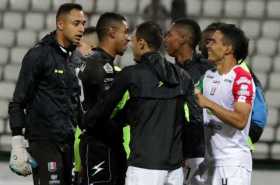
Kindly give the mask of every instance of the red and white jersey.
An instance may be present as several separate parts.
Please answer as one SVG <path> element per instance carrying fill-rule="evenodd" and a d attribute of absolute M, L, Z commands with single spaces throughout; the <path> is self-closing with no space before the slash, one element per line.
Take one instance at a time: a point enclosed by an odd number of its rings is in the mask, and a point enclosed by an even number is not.
<path fill-rule="evenodd" d="M 247 143 L 251 117 L 249 117 L 246 127 L 242 130 L 237 129 L 223 122 L 218 118 L 208 109 L 204 109 L 203 114 L 205 127 L 206 147 L 207 149 L 206 156 L 215 163 L 216 166 L 243 166 L 248 169 L 252 169 L 252 159 L 250 149 Z M 205 75 L 202 83 L 203 87 L 203 95 L 220 105 L 226 109 L 233 111 L 233 106 L 235 102 L 244 102 L 252 105 L 255 94 L 255 86 L 251 74 L 243 69 L 239 66 L 235 66 L 231 71 L 226 74 L 220 75 L 216 69 L 216 71 L 208 70 Z"/>

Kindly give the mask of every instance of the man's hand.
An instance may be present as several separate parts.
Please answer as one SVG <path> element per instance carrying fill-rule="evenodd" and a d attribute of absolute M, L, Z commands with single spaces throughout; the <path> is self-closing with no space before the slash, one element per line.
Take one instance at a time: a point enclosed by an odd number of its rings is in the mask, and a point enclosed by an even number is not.
<path fill-rule="evenodd" d="M 198 105 L 202 108 L 208 108 L 210 106 L 211 102 L 211 101 L 200 93 L 200 91 L 195 91 L 195 95 L 197 102 Z"/>
<path fill-rule="evenodd" d="M 27 143 L 26 142 L 23 136 L 19 135 L 17 136 L 13 136 L 12 139 L 12 149 L 11 153 L 9 166 L 12 171 L 17 174 L 23 176 L 27 176 L 31 174 L 32 174 L 32 168 L 38 167 L 36 162 L 30 155 L 27 151 L 26 148 Z"/>

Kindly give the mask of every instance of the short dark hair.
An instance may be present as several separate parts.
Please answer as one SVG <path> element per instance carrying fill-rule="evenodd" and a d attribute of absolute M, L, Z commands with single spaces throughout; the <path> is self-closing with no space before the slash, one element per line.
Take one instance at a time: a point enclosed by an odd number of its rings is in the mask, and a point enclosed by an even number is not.
<path fill-rule="evenodd" d="M 212 32 L 216 31 L 218 27 L 225 25 L 226 25 L 226 23 L 220 22 L 214 22 L 210 24 L 203 30 L 203 34 L 205 32 Z"/>
<path fill-rule="evenodd" d="M 57 21 L 59 17 L 63 15 L 67 14 L 72 10 L 74 9 L 82 11 L 83 9 L 81 5 L 80 4 L 72 3 L 64 3 L 66 4 L 62 4 L 59 8 L 56 14 L 56 19 Z"/>
<path fill-rule="evenodd" d="M 201 29 L 198 23 L 195 21 L 191 19 L 185 18 L 180 18 L 175 20 L 174 19 L 173 24 L 176 26 L 183 27 L 181 28 L 185 29 L 185 30 L 190 32 L 192 37 L 191 39 L 191 43 L 190 43 L 192 48 L 195 49 L 195 48 L 199 43 L 201 39 Z"/>
<path fill-rule="evenodd" d="M 201 40 L 199 44 L 199 50 L 200 50 L 202 55 L 207 58 L 208 58 L 208 53 L 206 45 L 207 45 L 209 37 L 208 39 L 208 37 L 213 33 L 214 33 L 219 26 L 224 24 L 226 23 L 218 22 L 214 22 L 210 24 L 202 31 L 202 36 Z"/>
<path fill-rule="evenodd" d="M 107 34 L 108 28 L 111 26 L 115 26 L 115 24 L 120 23 L 123 21 L 126 21 L 126 18 L 123 16 L 119 14 L 111 12 L 107 12 L 103 14 L 102 14 L 99 19 L 96 25 L 97 33 L 99 41 L 100 40 L 104 39 L 104 38 Z"/>
<path fill-rule="evenodd" d="M 136 38 L 141 38 L 145 40 L 149 46 L 150 47 L 156 50 L 159 50 L 162 44 L 163 38 L 162 30 L 161 29 L 159 25 L 152 21 L 147 21 L 137 26 L 136 33 Z"/>
<path fill-rule="evenodd" d="M 216 31 L 220 31 L 224 36 L 224 41 L 230 43 L 228 44 L 232 45 L 234 53 L 233 53 L 237 61 L 246 59 L 247 55 L 248 57 L 248 52 L 249 40 L 246 36 L 244 32 L 244 31 L 237 27 L 233 24 L 219 24 L 221 25 L 217 26 Z"/>
<path fill-rule="evenodd" d="M 93 33 L 97 33 L 97 31 L 96 27 L 92 26 L 85 28 L 84 35 L 88 35 Z"/>

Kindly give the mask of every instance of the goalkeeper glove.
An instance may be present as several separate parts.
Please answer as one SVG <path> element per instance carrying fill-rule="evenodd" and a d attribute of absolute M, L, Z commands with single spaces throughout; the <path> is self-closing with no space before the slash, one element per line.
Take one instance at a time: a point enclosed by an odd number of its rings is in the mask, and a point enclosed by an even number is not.
<path fill-rule="evenodd" d="M 23 176 L 27 176 L 31 174 L 32 174 L 32 168 L 36 168 L 37 167 L 37 163 L 36 162 L 30 155 L 27 151 L 26 149 L 27 145 L 27 141 L 25 140 L 23 136 L 19 135 L 12 137 L 12 149 L 11 153 L 9 166 L 12 171 L 17 174 Z"/>

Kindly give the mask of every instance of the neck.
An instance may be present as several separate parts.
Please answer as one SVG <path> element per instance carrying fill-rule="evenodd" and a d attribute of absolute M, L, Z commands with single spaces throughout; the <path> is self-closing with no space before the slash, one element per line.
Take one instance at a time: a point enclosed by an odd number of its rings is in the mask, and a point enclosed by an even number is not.
<path fill-rule="evenodd" d="M 217 69 L 220 75 L 221 74 L 227 74 L 237 63 L 236 59 L 232 57 L 226 57 L 224 58 L 220 61 L 217 63 Z"/>
<path fill-rule="evenodd" d="M 113 48 L 114 46 L 115 45 L 107 41 L 103 41 L 99 43 L 99 47 L 102 49 L 107 53 L 113 57 L 115 57 L 117 54 L 114 48 Z"/>
<path fill-rule="evenodd" d="M 145 47 L 141 52 L 140 55 L 136 56 L 135 57 L 135 61 L 138 61 L 139 62 L 144 55 L 151 52 L 155 52 L 157 50 L 155 50 L 148 48 Z"/>
<path fill-rule="evenodd" d="M 176 56 L 175 57 L 177 62 L 180 62 L 178 63 L 183 64 L 192 58 L 193 52 L 193 50 L 192 49 L 188 47 L 185 47 L 183 48 L 178 51 Z"/>
<path fill-rule="evenodd" d="M 66 40 L 63 34 L 61 34 L 63 33 L 57 30 L 56 33 L 55 37 L 59 45 L 65 48 L 69 48 L 71 44 L 67 39 Z"/>

